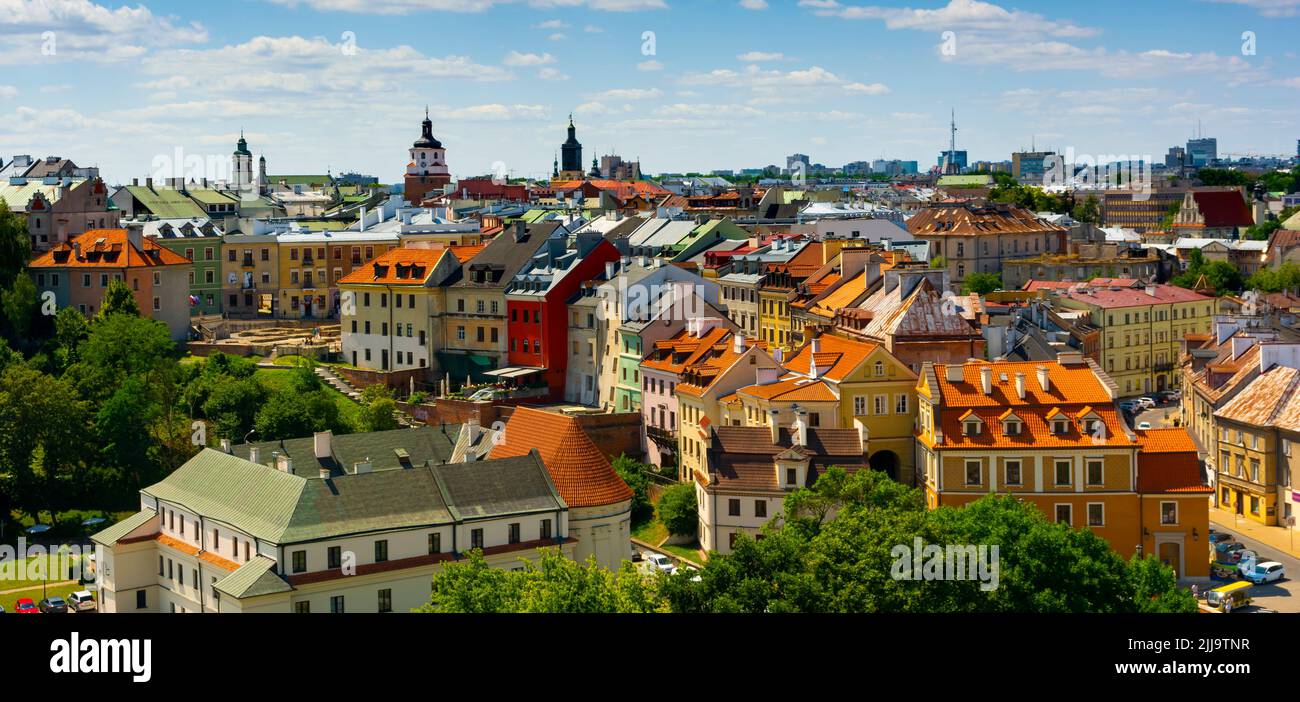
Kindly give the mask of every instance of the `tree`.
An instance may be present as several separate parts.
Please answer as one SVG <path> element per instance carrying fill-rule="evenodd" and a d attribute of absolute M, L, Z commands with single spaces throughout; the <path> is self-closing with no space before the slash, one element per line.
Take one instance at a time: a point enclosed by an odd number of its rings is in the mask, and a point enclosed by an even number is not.
<path fill-rule="evenodd" d="M 23 344 L 29 340 L 38 309 L 37 290 L 31 278 L 26 275 L 19 275 L 13 281 L 9 288 L 0 292 L 0 310 L 2 310 L 4 321 L 4 329 L 9 339 L 16 344 Z"/>
<path fill-rule="evenodd" d="M 201 406 L 201 417 L 214 421 L 216 437 L 228 438 L 239 444 L 254 425 L 255 420 L 268 395 L 266 388 L 254 378 L 237 379 L 228 379 L 215 385 Z"/>
<path fill-rule="evenodd" d="M 177 348 L 165 324 L 148 319 L 124 314 L 114 314 L 94 322 L 89 335 L 79 348 L 80 359 L 70 370 L 83 397 L 94 399 L 105 399 L 128 377 L 146 374 L 159 366 L 176 363 Z"/>
<path fill-rule="evenodd" d="M 31 255 L 31 241 L 26 219 L 23 215 L 11 211 L 7 203 L 0 201 L 0 289 L 8 289 L 19 276 L 23 275 Z"/>
<path fill-rule="evenodd" d="M 89 434 L 87 404 L 78 398 L 71 384 L 20 363 L 7 367 L 0 376 L 0 471 L 6 472 L 0 491 L 10 494 L 13 506 L 32 514 L 38 509 L 54 509 L 67 502 L 80 485 L 73 478 L 82 466 L 82 454 Z"/>
<path fill-rule="evenodd" d="M 54 333 L 47 351 L 54 360 L 54 366 L 61 374 L 78 361 L 80 346 L 89 336 L 90 326 L 84 315 L 72 307 L 64 307 L 57 312 L 54 318 Z"/>
<path fill-rule="evenodd" d="M 633 525 L 639 525 L 653 518 L 654 508 L 649 496 L 650 481 L 646 474 L 651 468 L 623 454 L 611 462 L 614 470 L 633 492 L 632 510 L 631 519 Z"/>
<path fill-rule="evenodd" d="M 338 407 L 324 389 L 299 395 L 292 392 L 281 392 L 273 394 L 257 413 L 253 424 L 261 441 L 268 441 L 309 436 L 316 432 L 329 430 L 339 433 L 347 430 L 340 423 Z"/>
<path fill-rule="evenodd" d="M 1000 273 L 982 273 L 978 272 L 967 275 L 963 283 L 963 291 L 967 294 L 975 294 L 984 295 L 1002 289 L 1002 281 Z"/>
<path fill-rule="evenodd" d="M 671 535 L 694 537 L 698 530 L 698 504 L 694 483 L 679 483 L 664 489 L 658 504 L 658 515 Z"/>
<path fill-rule="evenodd" d="M 125 282 L 119 279 L 113 279 L 106 290 L 102 300 L 100 308 L 96 316 L 96 320 L 102 320 L 114 314 L 126 314 L 139 317 L 141 313 L 138 303 L 132 291 Z"/>
<path fill-rule="evenodd" d="M 369 432 L 388 431 L 400 428 L 400 424 L 396 417 L 397 407 L 395 400 L 388 397 L 380 397 L 364 406 L 360 416 L 361 430 Z"/>
<path fill-rule="evenodd" d="M 1097 224 L 1101 222 L 1101 211 L 1098 199 L 1095 195 L 1088 195 L 1084 202 L 1076 205 L 1071 215 L 1078 222 Z"/>
<path fill-rule="evenodd" d="M 667 612 L 667 604 L 657 591 L 663 576 L 648 579 L 625 561 L 620 571 L 610 571 L 600 566 L 593 557 L 580 563 L 567 558 L 556 548 L 541 549 L 537 562 L 521 558 L 522 570 L 509 570 L 488 566 L 480 550 L 473 550 L 465 561 L 446 564 L 433 577 L 430 601 L 415 611 L 422 613 L 484 614 L 489 613 L 565 613 L 582 614 Z"/>

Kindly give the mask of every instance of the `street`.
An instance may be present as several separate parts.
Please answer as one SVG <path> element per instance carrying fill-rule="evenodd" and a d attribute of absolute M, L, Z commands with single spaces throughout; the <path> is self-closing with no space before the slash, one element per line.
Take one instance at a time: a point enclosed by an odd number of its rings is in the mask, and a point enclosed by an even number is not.
<path fill-rule="evenodd" d="M 1251 612 L 1263 610 L 1292 613 L 1300 612 L 1300 588 L 1294 578 L 1300 575 L 1300 561 L 1262 543 L 1244 536 L 1230 527 L 1214 524 L 1216 531 L 1230 534 L 1236 540 L 1257 553 L 1259 562 L 1276 561 L 1285 565 L 1287 577 L 1278 582 L 1252 587 L 1251 596 L 1254 600 L 1254 604 L 1241 610 L 1243 612 Z"/>

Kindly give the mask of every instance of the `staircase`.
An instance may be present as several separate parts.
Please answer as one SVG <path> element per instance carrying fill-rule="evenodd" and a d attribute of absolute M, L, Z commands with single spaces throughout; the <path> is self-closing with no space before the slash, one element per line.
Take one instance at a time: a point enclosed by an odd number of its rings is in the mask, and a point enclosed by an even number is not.
<path fill-rule="evenodd" d="M 360 392 L 353 387 L 345 380 L 336 374 L 329 367 L 317 365 L 314 370 L 315 374 L 326 383 L 354 401 L 360 402 L 362 397 Z"/>

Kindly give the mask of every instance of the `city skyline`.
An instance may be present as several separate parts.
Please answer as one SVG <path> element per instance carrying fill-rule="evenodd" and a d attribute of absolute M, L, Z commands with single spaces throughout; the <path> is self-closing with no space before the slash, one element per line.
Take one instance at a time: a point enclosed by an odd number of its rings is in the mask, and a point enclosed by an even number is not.
<path fill-rule="evenodd" d="M 609 152 L 640 161 L 647 173 L 759 168 L 799 152 L 830 166 L 877 158 L 914 160 L 927 170 L 948 146 L 950 109 L 958 114 L 957 146 L 972 162 L 1009 160 L 1012 151 L 1031 147 L 1088 154 L 1123 154 L 1161 161 L 1169 146 L 1183 145 L 1198 129 L 1218 139 L 1220 154 L 1293 154 L 1300 129 L 1300 60 L 1286 44 L 1285 20 L 1300 11 L 1298 0 L 1236 0 L 1132 5 L 1102 0 L 1085 17 L 1072 8 L 1037 2 L 1025 7 L 968 0 L 853 3 L 824 0 L 685 3 L 680 0 L 527 0 L 516 2 L 445 0 L 245 0 L 232 8 L 157 0 L 134 6 L 69 0 L 0 0 L 1 63 L 10 69 L 0 83 L 7 118 L 0 127 L 0 158 L 57 154 L 100 169 L 111 183 L 153 176 L 158 161 L 179 153 L 208 160 L 228 157 L 241 131 L 272 174 L 357 171 L 397 182 L 428 105 L 454 177 L 498 171 L 517 177 L 547 178 L 573 112 L 586 162 Z"/>

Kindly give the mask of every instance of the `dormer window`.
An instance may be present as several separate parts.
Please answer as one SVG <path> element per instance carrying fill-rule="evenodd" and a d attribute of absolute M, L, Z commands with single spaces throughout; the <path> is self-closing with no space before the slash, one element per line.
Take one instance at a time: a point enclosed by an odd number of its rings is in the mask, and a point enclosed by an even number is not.
<path fill-rule="evenodd" d="M 1052 433 L 1058 435 L 1063 435 L 1069 432 L 1069 421 L 1062 419 L 1057 419 L 1052 421 Z"/>
<path fill-rule="evenodd" d="M 1021 432 L 1022 423 L 1018 420 L 1006 420 L 1004 423 L 1004 434 L 1008 436 L 1018 436 Z"/>
<path fill-rule="evenodd" d="M 971 419 L 963 422 L 963 431 L 965 436 L 977 436 L 980 434 L 981 426 L 981 422 L 977 419 Z"/>

